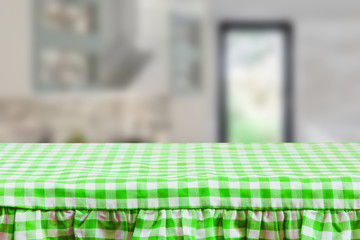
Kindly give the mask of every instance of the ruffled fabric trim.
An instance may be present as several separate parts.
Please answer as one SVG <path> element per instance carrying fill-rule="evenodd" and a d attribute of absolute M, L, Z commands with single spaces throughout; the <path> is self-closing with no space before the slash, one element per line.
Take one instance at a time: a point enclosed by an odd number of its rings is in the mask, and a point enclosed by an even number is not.
<path fill-rule="evenodd" d="M 90 211 L 82 210 L 50 211 L 1 208 L 0 213 L 0 239 L 360 239 L 360 210 L 299 210 L 277 211 L 229 210 L 220 209 L 176 210 L 142 210 L 120 211 Z"/>

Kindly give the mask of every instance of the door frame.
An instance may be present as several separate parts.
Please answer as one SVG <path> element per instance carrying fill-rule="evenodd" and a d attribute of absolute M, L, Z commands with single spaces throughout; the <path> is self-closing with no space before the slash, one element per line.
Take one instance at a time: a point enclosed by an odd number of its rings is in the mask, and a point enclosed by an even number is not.
<path fill-rule="evenodd" d="M 226 48 L 225 37 L 227 32 L 235 29 L 244 30 L 279 30 L 283 33 L 285 38 L 284 53 L 284 74 L 283 72 L 284 80 L 282 89 L 283 107 L 283 131 L 282 142 L 293 142 L 294 140 L 293 128 L 294 124 L 293 111 L 294 100 L 293 99 L 293 32 L 292 25 L 286 21 L 250 21 L 252 22 L 244 21 L 233 21 L 231 22 L 223 22 L 219 25 L 217 30 L 218 42 L 218 59 L 217 63 L 218 73 L 218 83 L 217 90 L 218 102 L 217 100 L 218 138 L 218 142 L 227 142 L 227 136 L 226 95 L 227 83 L 225 73 L 225 60 L 226 56 L 225 49 Z"/>

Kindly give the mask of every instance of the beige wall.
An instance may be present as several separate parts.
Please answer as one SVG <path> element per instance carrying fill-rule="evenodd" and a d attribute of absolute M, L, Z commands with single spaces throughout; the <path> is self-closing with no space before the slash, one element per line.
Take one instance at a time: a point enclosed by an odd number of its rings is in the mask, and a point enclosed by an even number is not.
<path fill-rule="evenodd" d="M 30 36 L 29 32 L 30 28 L 30 7 L 31 1 L 27 0 L 12 0 L 10 1 L 1 1 L 0 4 L 0 78 L 0 96 L 2 97 L 22 95 L 27 95 L 29 92 L 29 87 L 30 83 L 29 79 L 30 73 Z"/>

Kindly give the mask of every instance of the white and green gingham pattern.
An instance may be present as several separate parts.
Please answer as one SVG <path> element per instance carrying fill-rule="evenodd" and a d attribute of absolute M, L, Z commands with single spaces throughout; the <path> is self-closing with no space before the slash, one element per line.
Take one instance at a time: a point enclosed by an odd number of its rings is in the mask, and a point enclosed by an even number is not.
<path fill-rule="evenodd" d="M 184 143 L 180 144 L 0 144 L 0 230 L 0 239 L 360 239 L 360 143 L 323 143 L 237 144 Z"/>
<path fill-rule="evenodd" d="M 360 209 L 360 143 L 299 144 L 216 144 L 185 143 L 181 144 L 0 144 L 0 189 L 0 206 L 50 210 L 59 209 L 90 209 L 94 210 L 145 209 L 187 209 L 208 208 L 247 209 L 257 210 L 268 209 Z"/>
<path fill-rule="evenodd" d="M 189 210 L 185 209 L 177 210 L 143 210 L 121 211 L 106 211 L 72 210 L 56 211 L 9 209 L 0 209 L 0 239 L 113 239 L 132 239 L 136 240 L 147 239 L 198 239 L 202 240 L 215 239 L 269 239 L 273 240 L 282 239 L 330 239 L 360 239 L 360 210 L 355 211 L 305 210 L 264 211 L 242 210 L 208 209 Z"/>

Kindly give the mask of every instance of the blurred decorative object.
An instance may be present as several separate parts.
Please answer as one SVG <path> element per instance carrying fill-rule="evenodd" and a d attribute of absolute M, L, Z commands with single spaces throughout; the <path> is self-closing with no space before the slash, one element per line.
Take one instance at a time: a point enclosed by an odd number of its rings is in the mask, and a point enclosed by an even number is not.
<path fill-rule="evenodd" d="M 61 87 L 78 87 L 86 85 L 91 79 L 94 79 L 95 75 L 93 71 L 95 68 L 95 61 L 91 57 L 86 54 L 78 52 L 72 51 L 66 51 L 54 49 L 45 49 L 42 54 L 41 81 L 44 85 L 51 85 Z"/>
<path fill-rule="evenodd" d="M 202 72 L 201 59 L 201 39 L 202 32 L 201 19 L 194 14 L 178 12 L 174 12 L 171 17 L 171 54 L 172 84 L 176 93 L 185 94 L 198 91 L 201 87 Z"/>
<path fill-rule="evenodd" d="M 260 23 L 247 24 L 235 23 L 223 25 L 220 32 L 221 36 L 221 50 L 223 66 L 222 65 L 221 93 L 222 97 L 221 116 L 221 135 L 222 141 L 231 142 L 275 142 L 290 141 L 290 99 L 291 90 L 289 86 L 289 74 L 287 65 L 291 64 L 289 44 L 290 36 L 290 27 L 286 24 L 273 24 L 267 23 L 263 25 Z"/>
<path fill-rule="evenodd" d="M 64 0 L 49 0 L 45 2 L 43 11 L 44 23 L 45 27 L 50 30 L 59 31 L 64 31 L 72 33 L 80 34 L 84 34 L 88 33 L 94 29 L 95 23 L 95 14 L 94 7 L 88 2 L 83 2 Z"/>
<path fill-rule="evenodd" d="M 67 143 L 86 143 L 85 137 L 81 132 L 75 131 L 74 132 L 73 131 L 66 142 Z"/>
<path fill-rule="evenodd" d="M 46 127 L 42 114 L 40 106 L 33 101 L 31 101 L 28 99 L 14 99 L 10 100 L 0 100 L 0 142 L 40 142 L 43 136 L 43 131 Z"/>
<path fill-rule="evenodd" d="M 147 96 L 143 95 L 140 97 L 136 96 L 108 97 L 98 97 L 94 98 L 88 97 L 69 97 L 65 98 L 51 97 L 47 97 L 36 99 L 18 99 L 0 100 L 0 142 L 67 142 L 71 143 L 94 142 L 167 142 L 169 135 L 169 123 L 168 102 L 166 96 Z"/>

